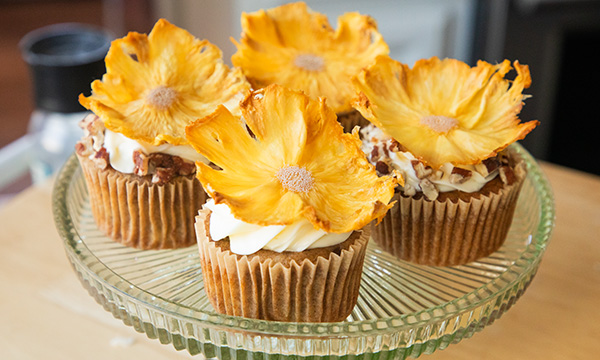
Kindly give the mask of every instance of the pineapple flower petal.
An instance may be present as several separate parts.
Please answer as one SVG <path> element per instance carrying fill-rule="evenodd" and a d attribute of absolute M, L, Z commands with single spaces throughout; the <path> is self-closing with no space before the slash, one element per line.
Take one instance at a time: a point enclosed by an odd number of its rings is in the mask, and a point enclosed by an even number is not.
<path fill-rule="evenodd" d="M 530 86 L 531 80 L 528 66 L 515 61 L 513 65 L 517 73 L 516 79 L 510 81 L 504 77 L 512 68 L 508 59 L 496 66 L 480 60 L 474 68 L 458 60 L 432 58 L 417 61 L 412 69 L 386 56 L 379 56 L 374 63 L 352 80 L 358 94 L 353 101 L 353 106 L 368 120 L 398 141 L 404 148 L 433 168 L 438 168 L 445 163 L 457 165 L 475 164 L 498 153 L 512 143 L 525 137 L 539 122 L 535 120 L 521 124 L 518 115 L 527 96 L 521 92 Z"/>
<path fill-rule="evenodd" d="M 353 12 L 345 14 L 339 17 L 336 31 L 330 26 L 326 16 L 312 11 L 302 2 L 283 5 L 275 8 L 242 15 L 242 35 L 239 43 L 232 39 L 238 50 L 232 57 L 233 64 L 241 68 L 255 89 L 261 88 L 274 83 L 304 92 L 313 98 L 326 97 L 329 104 L 337 114 L 352 110 L 350 102 L 354 93 L 350 79 L 359 73 L 362 68 L 372 63 L 376 56 L 389 53 L 389 48 L 378 31 L 376 23 L 371 17 Z"/>
<path fill-rule="evenodd" d="M 187 139 L 194 148 L 212 162 L 211 166 L 197 162 L 197 177 L 216 203 L 226 203 L 235 217 L 246 222 L 261 225 L 289 225 L 303 217 L 309 220 L 316 228 L 335 233 L 342 233 L 362 228 L 374 219 L 381 219 L 389 208 L 397 181 L 390 177 L 379 177 L 360 149 L 358 134 L 344 134 L 334 112 L 325 103 L 325 99 L 315 100 L 300 92 L 287 89 L 277 85 L 273 85 L 249 93 L 240 104 L 242 117 L 235 117 L 222 105 L 213 113 L 190 124 L 186 129 Z"/>
<path fill-rule="evenodd" d="M 239 113 L 238 104 L 246 90 L 251 87 L 239 69 L 231 69 L 223 63 L 220 49 L 206 40 L 199 40 L 186 31 L 161 18 L 148 35 L 131 32 L 125 37 L 113 41 L 105 60 L 107 73 L 99 80 L 92 82 L 92 94 L 88 97 L 80 95 L 80 103 L 100 117 L 109 130 L 120 133 L 134 140 L 157 145 L 168 143 L 175 145 L 185 145 L 185 126 L 191 121 L 212 113 L 218 105 L 225 104 L 235 112 Z"/>

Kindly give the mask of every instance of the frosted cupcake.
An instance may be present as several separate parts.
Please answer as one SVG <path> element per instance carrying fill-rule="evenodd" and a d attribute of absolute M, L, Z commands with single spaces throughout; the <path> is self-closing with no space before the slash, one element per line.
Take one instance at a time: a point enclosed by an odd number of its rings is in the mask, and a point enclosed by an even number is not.
<path fill-rule="evenodd" d="M 196 219 L 196 226 L 205 292 L 218 313 L 277 321 L 326 322 L 342 321 L 350 314 L 357 300 L 363 261 L 369 236 L 369 223 L 384 216 L 394 192 L 395 180 L 378 176 L 361 151 L 358 134 L 344 134 L 333 111 L 325 105 L 325 99 L 313 100 L 302 93 L 272 85 L 251 93 L 240 103 L 242 118 L 235 117 L 225 107 L 219 107 L 216 112 L 191 124 L 186 131 L 188 140 L 193 147 L 212 162 L 212 166 L 198 162 L 197 176 L 213 200 L 209 201 Z"/>
<path fill-rule="evenodd" d="M 195 244 L 194 217 L 207 198 L 195 176 L 195 162 L 208 162 L 190 146 L 185 138 L 185 127 L 191 120 L 208 115 L 216 109 L 217 105 L 224 104 L 234 112 L 239 112 L 238 104 L 244 93 L 250 86 L 239 70 L 231 70 L 222 62 L 220 49 L 205 40 L 198 40 L 186 31 L 160 19 L 149 35 L 132 32 L 125 37 L 114 41 L 105 59 L 107 71 L 103 78 L 92 83 L 92 94 L 88 97 L 80 96 L 81 105 L 94 112 L 81 123 L 86 135 L 75 147 L 88 187 L 92 212 L 99 228 L 111 238 L 125 245 L 142 249 L 180 248 Z"/>
<path fill-rule="evenodd" d="M 389 48 L 378 31 L 376 23 L 371 17 L 354 12 L 340 16 L 335 31 L 330 25 L 326 16 L 311 10 L 302 1 L 252 13 L 243 13 L 241 18 L 242 32 L 240 42 L 235 42 L 238 50 L 232 57 L 233 64 L 241 69 L 256 90 L 271 84 L 278 84 L 293 89 L 302 91 L 313 98 L 326 97 L 329 105 L 336 113 L 345 130 L 349 132 L 357 125 L 368 125 L 367 121 L 353 109 L 350 103 L 354 94 L 350 78 L 356 75 L 366 66 L 371 64 L 377 56 L 389 53 Z"/>
<path fill-rule="evenodd" d="M 381 247 L 402 259 L 421 264 L 445 266 L 463 264 L 491 254 L 503 244 L 512 220 L 519 192 L 526 175 L 526 170 L 522 158 L 506 147 L 525 136 L 539 123 L 533 120 L 522 124 L 517 116 L 526 97 L 521 91 L 530 86 L 531 80 L 528 67 L 515 61 L 513 65 L 518 75 L 511 81 L 503 77 L 513 68 L 508 60 L 496 65 L 481 61 L 473 68 L 458 60 L 433 58 L 416 62 L 412 68 L 383 56 L 353 80 L 359 94 L 354 105 L 373 125 L 363 130 L 364 150 L 380 175 L 393 176 L 402 175 L 405 181 L 393 198 L 398 202 L 388 213 L 380 225 L 373 227 L 373 238 Z"/>

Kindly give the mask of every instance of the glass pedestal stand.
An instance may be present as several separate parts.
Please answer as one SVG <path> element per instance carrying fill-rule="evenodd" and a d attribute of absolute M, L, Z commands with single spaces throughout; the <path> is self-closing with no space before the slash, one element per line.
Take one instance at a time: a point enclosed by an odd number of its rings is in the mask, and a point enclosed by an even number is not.
<path fill-rule="evenodd" d="M 501 316 L 519 299 L 533 279 L 549 240 L 554 223 L 554 204 L 550 186 L 534 159 L 519 145 L 512 145 L 527 160 L 528 172 L 517 206 L 514 219 L 505 244 L 491 256 L 462 266 L 448 267 L 419 266 L 398 260 L 380 249 L 371 241 L 367 251 L 358 303 L 352 313 L 345 321 L 337 323 L 289 323 L 266 321 L 221 315 L 214 311 L 206 296 L 196 247 L 174 250 L 146 251 L 127 248 L 107 238 L 97 229 L 89 206 L 87 188 L 76 157 L 72 156 L 58 176 L 53 196 L 53 209 L 58 230 L 63 239 L 67 255 L 84 287 L 108 311 L 139 332 L 192 354 L 201 354 L 208 358 L 231 359 L 282 359 L 287 356 L 315 358 L 368 358 L 403 359 L 433 352 L 470 337 Z"/>

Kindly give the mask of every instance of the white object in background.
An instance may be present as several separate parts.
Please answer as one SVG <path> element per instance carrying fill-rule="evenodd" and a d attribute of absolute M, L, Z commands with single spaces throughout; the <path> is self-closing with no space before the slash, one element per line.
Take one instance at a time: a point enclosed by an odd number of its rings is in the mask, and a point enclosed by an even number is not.
<path fill-rule="evenodd" d="M 83 135 L 83 131 L 78 124 L 89 112 L 63 113 L 57 113 L 37 110 L 32 113 L 30 122 L 29 131 L 34 140 L 34 151 L 30 161 L 32 178 L 34 183 L 40 183 L 59 170 L 68 158 L 74 151 L 75 144 Z"/>
<path fill-rule="evenodd" d="M 23 175 L 29 170 L 29 166 L 34 156 L 36 142 L 33 135 L 26 135 L 0 149 L 0 189 L 10 184 Z"/>

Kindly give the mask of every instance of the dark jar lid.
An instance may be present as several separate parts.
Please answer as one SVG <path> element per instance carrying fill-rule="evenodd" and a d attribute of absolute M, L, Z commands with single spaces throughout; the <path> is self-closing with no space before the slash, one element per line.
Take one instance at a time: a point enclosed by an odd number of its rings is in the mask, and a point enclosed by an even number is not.
<path fill-rule="evenodd" d="M 52 25 L 34 30 L 23 37 L 19 45 L 24 59 L 29 65 L 33 83 L 35 104 L 37 109 L 55 112 L 68 113 L 86 111 L 78 102 L 78 97 L 81 92 L 89 96 L 91 89 L 90 85 L 93 80 L 101 78 L 106 71 L 104 61 L 106 55 L 113 37 L 105 30 L 89 25 L 73 23 L 64 23 Z"/>

